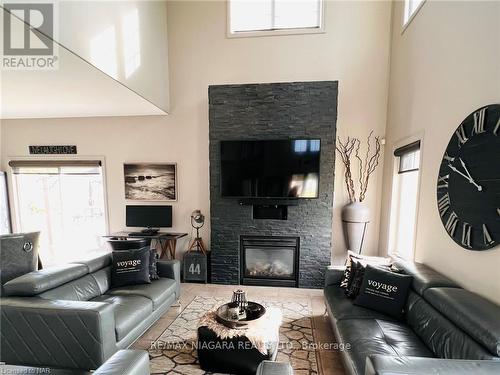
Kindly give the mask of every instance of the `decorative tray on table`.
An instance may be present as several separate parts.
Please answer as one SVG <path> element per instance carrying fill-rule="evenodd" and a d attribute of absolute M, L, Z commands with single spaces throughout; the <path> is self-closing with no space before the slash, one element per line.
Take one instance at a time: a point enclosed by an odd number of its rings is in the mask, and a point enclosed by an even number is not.
<path fill-rule="evenodd" d="M 237 319 L 235 319 L 229 315 L 228 307 L 229 303 L 223 305 L 218 308 L 216 312 L 216 321 L 224 325 L 229 328 L 236 329 L 246 329 L 257 322 L 261 318 L 263 317 L 266 311 L 265 307 L 257 303 L 253 302 L 248 302 L 247 307 L 239 314 Z"/>

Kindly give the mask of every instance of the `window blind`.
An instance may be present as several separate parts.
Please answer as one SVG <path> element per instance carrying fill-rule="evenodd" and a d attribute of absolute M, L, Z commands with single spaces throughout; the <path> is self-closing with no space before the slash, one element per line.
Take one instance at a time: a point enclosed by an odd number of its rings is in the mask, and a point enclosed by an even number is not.
<path fill-rule="evenodd" d="M 78 174 L 80 175 L 101 174 L 101 161 L 91 160 L 14 160 L 9 162 L 9 165 L 12 169 L 12 173 L 17 174 Z"/>
<path fill-rule="evenodd" d="M 394 151 L 394 155 L 399 158 L 399 164 L 398 173 L 403 173 L 408 172 L 415 171 L 419 169 L 420 157 L 420 141 L 417 141 L 398 148 Z"/>

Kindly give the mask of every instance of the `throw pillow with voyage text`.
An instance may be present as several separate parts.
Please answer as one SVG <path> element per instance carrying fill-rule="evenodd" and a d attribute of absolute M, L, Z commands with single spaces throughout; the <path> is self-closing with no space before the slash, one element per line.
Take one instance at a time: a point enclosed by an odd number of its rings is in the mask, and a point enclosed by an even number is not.
<path fill-rule="evenodd" d="M 403 311 L 413 278 L 412 276 L 402 274 L 367 265 L 364 275 L 362 284 L 357 297 L 354 301 L 354 304 L 382 312 L 397 318 L 402 318 Z"/>
<path fill-rule="evenodd" d="M 148 246 L 140 249 L 112 251 L 112 270 L 111 275 L 112 287 L 116 287 L 128 285 L 142 284 L 151 282 L 150 277 L 150 248 Z"/>

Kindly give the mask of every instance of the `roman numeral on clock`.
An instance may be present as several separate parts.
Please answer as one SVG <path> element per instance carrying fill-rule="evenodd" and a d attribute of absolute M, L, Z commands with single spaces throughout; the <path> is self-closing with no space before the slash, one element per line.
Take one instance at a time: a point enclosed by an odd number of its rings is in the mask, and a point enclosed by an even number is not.
<path fill-rule="evenodd" d="M 444 159 L 450 162 L 453 162 L 455 159 L 455 157 L 450 157 L 447 152 L 445 152 Z"/>
<path fill-rule="evenodd" d="M 486 108 L 483 108 L 473 114 L 473 116 L 474 124 L 472 130 L 472 135 L 482 133 L 485 131 L 484 128 L 484 124 L 485 118 Z"/>
<path fill-rule="evenodd" d="M 438 200 L 438 208 L 441 218 L 446 213 L 450 206 L 450 200 L 449 195 L 450 194 L 446 193 Z"/>
<path fill-rule="evenodd" d="M 494 243 L 496 241 L 493 241 L 491 237 L 485 224 L 482 225 L 483 233 L 483 241 L 485 245 L 490 245 Z"/>
<path fill-rule="evenodd" d="M 459 146 L 460 147 L 465 143 L 467 142 L 468 138 L 466 137 L 465 130 L 463 124 L 461 124 L 455 132 L 455 136 L 456 135 L 458 140 Z"/>
<path fill-rule="evenodd" d="M 451 237 L 453 237 L 455 232 L 458 221 L 458 217 L 455 212 L 451 212 L 450 216 L 449 216 L 445 226 L 445 228 Z"/>
<path fill-rule="evenodd" d="M 500 128 L 500 116 L 495 127 L 493 131 L 494 136 L 495 135 L 498 135 L 498 132 Z"/>
<path fill-rule="evenodd" d="M 449 184 L 448 186 L 449 178 L 449 173 L 448 175 L 442 176 L 438 176 L 438 189 L 443 188 L 448 188 Z"/>
<path fill-rule="evenodd" d="M 463 224 L 462 233 L 462 239 L 461 241 L 463 246 L 469 247 L 470 248 L 471 247 L 470 243 L 471 239 L 471 232 L 472 226 L 471 228 L 470 224 L 464 222 Z"/>

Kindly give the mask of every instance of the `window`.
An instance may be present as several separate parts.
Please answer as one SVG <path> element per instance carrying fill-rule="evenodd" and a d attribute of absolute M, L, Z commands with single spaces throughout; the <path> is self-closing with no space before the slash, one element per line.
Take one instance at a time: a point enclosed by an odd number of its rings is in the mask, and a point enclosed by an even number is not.
<path fill-rule="evenodd" d="M 92 252 L 98 252 L 102 245 L 102 237 L 106 232 L 106 225 L 103 180 L 101 164 L 99 161 L 38 161 L 12 161 L 8 164 L 12 167 L 16 219 L 19 231 L 41 231 L 40 256 L 44 266 L 65 263 L 87 257 Z"/>
<path fill-rule="evenodd" d="M 417 12 L 421 7 L 425 1 L 426 0 L 405 0 L 404 5 L 404 15 L 403 26 L 406 26 L 412 19 Z"/>
<path fill-rule="evenodd" d="M 280 31 L 286 33 L 294 30 L 296 32 L 317 32 L 322 30 L 322 14 L 323 0 L 229 0 L 229 29 L 230 35 L 246 35 L 257 32 L 260 34 L 272 34 Z"/>
<path fill-rule="evenodd" d="M 395 173 L 393 177 L 393 182 L 391 208 L 389 234 L 389 254 L 398 256 L 406 260 L 413 260 L 414 256 L 415 235 L 416 229 L 417 207 L 419 184 L 420 146 L 420 140 L 399 148 L 395 150 Z"/>

